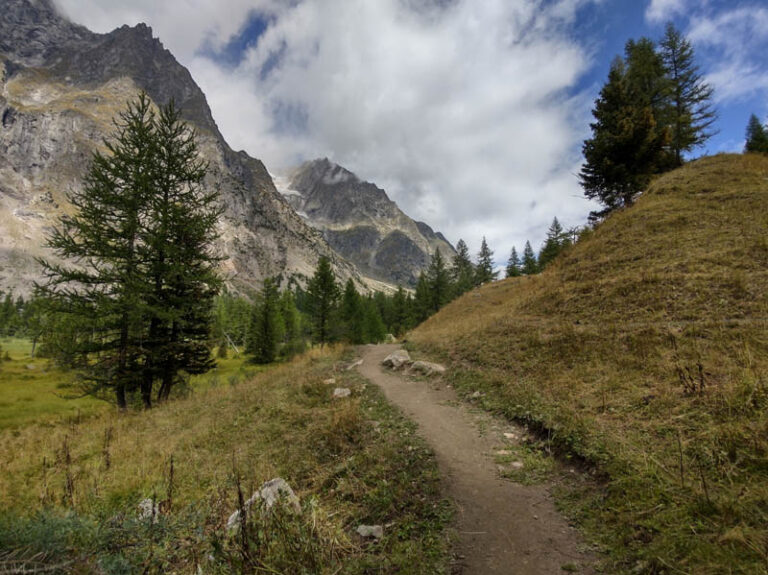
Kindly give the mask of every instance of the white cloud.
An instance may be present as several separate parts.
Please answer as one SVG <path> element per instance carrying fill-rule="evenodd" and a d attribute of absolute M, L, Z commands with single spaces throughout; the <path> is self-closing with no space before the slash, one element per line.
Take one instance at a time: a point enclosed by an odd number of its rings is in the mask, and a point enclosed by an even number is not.
<path fill-rule="evenodd" d="M 768 95 L 768 65 L 764 56 L 766 45 L 768 41 L 768 8 L 752 6 L 742 6 L 713 14 L 707 13 L 694 15 L 691 19 L 688 36 L 695 45 L 702 48 L 711 61 L 706 79 L 715 87 L 715 97 L 721 102 L 743 98 L 763 93 Z"/>
<path fill-rule="evenodd" d="M 687 8 L 688 0 L 651 0 L 650 4 L 647 9 L 645 16 L 649 22 L 654 23 L 666 22 L 674 17 L 684 13 Z"/>
<path fill-rule="evenodd" d="M 590 0 L 450 0 L 383 0 L 356 2 L 345 0 L 311 0 L 289 3 L 272 0 L 231 0 L 227 3 L 196 0 L 58 0 L 73 19 L 102 32 L 125 22 L 145 21 L 190 70 L 207 95 L 217 123 L 230 144 L 260 158 L 273 170 L 324 155 L 385 188 L 410 216 L 424 220 L 454 241 L 462 236 L 475 251 L 485 235 L 501 264 L 514 243 L 520 253 L 527 238 L 537 247 L 554 215 L 566 224 L 580 224 L 592 206 L 583 199 L 576 178 L 590 103 L 566 95 L 589 65 L 587 51 L 575 40 L 572 27 L 579 7 Z M 241 28 L 254 8 L 276 15 L 275 21 L 236 69 L 226 68 L 198 51 L 203 40 L 220 47 Z"/>

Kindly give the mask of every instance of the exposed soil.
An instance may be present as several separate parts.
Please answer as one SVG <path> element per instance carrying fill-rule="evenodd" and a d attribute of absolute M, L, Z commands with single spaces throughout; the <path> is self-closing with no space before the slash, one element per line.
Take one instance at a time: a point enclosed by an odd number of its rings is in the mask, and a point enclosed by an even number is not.
<path fill-rule="evenodd" d="M 492 453 L 523 436 L 525 431 L 505 421 L 498 420 L 486 414 L 473 412 L 460 402 L 450 387 L 429 382 L 411 380 L 380 366 L 381 361 L 389 354 L 399 348 L 398 344 L 361 347 L 363 362 L 358 368 L 361 374 L 381 388 L 388 399 L 418 424 L 420 434 L 434 450 L 446 484 L 446 494 L 455 501 L 458 510 L 455 528 L 458 535 L 455 572 L 464 575 L 504 574 L 537 575 L 571 572 L 592 573 L 594 558 L 585 548 L 577 533 L 557 511 L 545 485 L 525 486 L 501 478 Z"/>

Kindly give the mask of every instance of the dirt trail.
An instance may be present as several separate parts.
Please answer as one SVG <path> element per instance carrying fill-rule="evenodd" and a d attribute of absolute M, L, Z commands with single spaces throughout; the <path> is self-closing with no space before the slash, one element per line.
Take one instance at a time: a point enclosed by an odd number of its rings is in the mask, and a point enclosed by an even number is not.
<path fill-rule="evenodd" d="M 577 534 L 556 510 L 546 488 L 541 486 L 524 486 L 500 478 L 492 453 L 507 441 L 501 432 L 513 433 L 518 437 L 524 432 L 505 422 L 497 421 L 487 415 L 473 413 L 457 402 L 453 390 L 423 382 L 410 381 L 381 367 L 381 361 L 390 353 L 399 348 L 398 344 L 362 347 L 363 364 L 358 368 L 361 374 L 380 387 L 391 402 L 398 406 L 418 424 L 419 432 L 435 451 L 439 465 L 446 479 L 447 493 L 456 503 L 458 510 L 456 528 L 459 537 L 457 554 L 459 558 L 456 572 L 466 575 L 505 574 L 537 575 L 565 573 L 563 566 L 581 573 L 592 573 L 590 555 L 584 552 Z"/>

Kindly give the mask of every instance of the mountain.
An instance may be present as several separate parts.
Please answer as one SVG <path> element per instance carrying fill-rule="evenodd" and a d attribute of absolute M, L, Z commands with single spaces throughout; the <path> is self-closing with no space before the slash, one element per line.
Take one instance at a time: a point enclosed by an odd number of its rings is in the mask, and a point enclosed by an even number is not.
<path fill-rule="evenodd" d="M 41 273 L 33 258 L 48 254 L 42 246 L 46 232 L 68 208 L 66 193 L 81 186 L 93 152 L 113 130 L 112 120 L 142 89 L 160 106 L 174 98 L 185 118 L 196 130 L 201 153 L 211 166 L 204 185 L 219 187 L 225 211 L 219 225 L 221 236 L 218 247 L 225 257 L 221 268 L 229 284 L 239 288 L 278 274 L 285 279 L 311 275 L 321 254 L 331 258 L 339 279 L 360 278 L 354 266 L 336 254 L 319 233 L 302 219 L 276 189 L 263 163 L 243 152 L 232 151 L 219 132 L 204 95 L 187 70 L 163 46 L 146 25 L 124 26 L 106 34 L 97 34 L 66 20 L 57 12 L 51 0 L 4 0 L 0 31 L 0 288 L 26 292 Z"/>
<path fill-rule="evenodd" d="M 282 178 L 275 178 L 276 185 L 295 209 L 315 228 L 322 231 L 324 237 L 334 250 L 355 264 L 364 275 L 392 284 L 414 286 L 421 271 L 427 267 L 437 248 L 449 260 L 456 251 L 441 233 L 435 233 L 426 223 L 413 221 L 387 196 L 386 192 L 371 183 L 363 181 L 350 171 L 323 158 L 305 163 Z"/>
<path fill-rule="evenodd" d="M 489 408 L 522 421 L 547 438 L 547 449 L 557 450 L 601 478 L 601 486 L 572 493 L 563 502 L 611 554 L 610 573 L 764 573 L 768 530 L 768 266 L 768 155 L 721 155 L 700 159 L 658 178 L 633 206 L 612 215 L 568 249 L 540 275 L 495 282 L 454 301 L 407 337 L 415 349 L 448 359 L 455 370 L 451 381 L 465 395 L 477 397 Z"/>

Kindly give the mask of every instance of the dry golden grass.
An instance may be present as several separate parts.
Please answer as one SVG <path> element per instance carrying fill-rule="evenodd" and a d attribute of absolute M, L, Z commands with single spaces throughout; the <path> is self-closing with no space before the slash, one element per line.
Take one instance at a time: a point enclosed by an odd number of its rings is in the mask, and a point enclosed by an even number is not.
<path fill-rule="evenodd" d="M 632 208 L 615 214 L 576 244 L 540 276 L 501 281 L 465 295 L 419 327 L 408 339 L 418 348 L 445 356 L 455 364 L 459 388 L 491 390 L 487 406 L 548 431 L 562 448 L 593 463 L 608 481 L 600 491 L 582 495 L 581 521 L 613 551 L 614 569 L 638 569 L 642 573 L 763 573 L 768 567 L 768 165 L 767 157 L 723 155 L 699 160 L 658 179 Z"/>
<path fill-rule="evenodd" d="M 238 543 L 227 538 L 224 526 L 228 516 L 238 506 L 237 477 L 246 498 L 262 483 L 279 475 L 289 481 L 306 509 L 300 522 L 278 523 L 271 527 L 278 538 L 289 531 L 295 534 L 276 542 L 263 525 L 253 530 L 269 550 L 266 565 L 281 565 L 290 572 L 297 563 L 312 561 L 318 572 L 335 572 L 343 564 L 346 572 L 362 572 L 364 564 L 389 565 L 382 573 L 411 568 L 418 572 L 439 571 L 447 559 L 447 546 L 442 531 L 451 513 L 440 497 L 436 467 L 429 451 L 413 435 L 411 426 L 391 409 L 375 389 L 365 386 L 356 372 L 335 372 L 342 349 L 313 350 L 290 363 L 273 367 L 246 381 L 221 382 L 218 386 L 195 392 L 190 398 L 173 401 L 147 412 L 109 413 L 69 424 L 35 425 L 0 431 L 0 510 L 0 532 L 9 525 L 21 525 L 18 535 L 0 533 L 0 546 L 41 538 L 31 533 L 54 531 L 49 537 L 65 540 L 59 552 L 71 557 L 102 555 L 114 561 L 112 545 L 91 534 L 111 525 L 121 538 L 136 539 L 129 550 L 131 565 L 154 566 L 147 572 L 192 571 L 205 549 L 226 549 Z M 146 497 L 160 501 L 164 516 L 163 546 L 165 555 L 146 546 L 146 526 L 136 525 L 137 503 Z M 389 523 L 387 540 L 370 549 L 352 535 L 353 528 L 360 523 Z M 321 383 L 330 376 L 353 390 L 353 398 L 340 401 L 331 399 L 334 386 Z M 96 522 L 90 531 L 81 525 L 52 528 L 74 512 L 83 521 Z M 313 550 L 301 560 L 290 550 L 295 544 Z M 218 566 L 226 571 L 233 566 L 225 562 Z M 189 550 L 185 540 L 196 541 Z"/>

